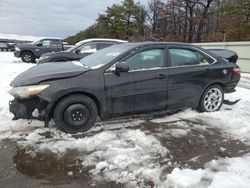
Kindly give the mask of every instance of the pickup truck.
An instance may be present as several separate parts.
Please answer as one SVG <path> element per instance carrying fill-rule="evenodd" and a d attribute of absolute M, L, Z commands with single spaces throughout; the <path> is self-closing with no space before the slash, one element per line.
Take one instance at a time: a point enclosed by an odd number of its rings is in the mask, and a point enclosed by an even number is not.
<path fill-rule="evenodd" d="M 34 43 L 16 45 L 14 53 L 14 56 L 18 58 L 22 57 L 21 58 L 23 62 L 31 63 L 35 63 L 35 60 L 38 58 L 43 54 L 51 52 L 58 52 L 66 50 L 70 48 L 70 46 L 67 47 L 64 42 L 60 39 L 50 38 L 43 38 L 43 39 L 33 42 Z"/>

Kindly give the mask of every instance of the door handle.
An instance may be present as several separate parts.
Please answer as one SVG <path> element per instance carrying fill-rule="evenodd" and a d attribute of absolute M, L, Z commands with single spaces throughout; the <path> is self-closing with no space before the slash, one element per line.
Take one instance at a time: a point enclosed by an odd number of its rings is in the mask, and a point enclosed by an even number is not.
<path fill-rule="evenodd" d="M 166 78 L 166 75 L 164 74 L 159 74 L 157 77 L 157 79 L 162 79 Z"/>
<path fill-rule="evenodd" d="M 210 70 L 212 69 L 208 68 L 207 67 L 206 72 L 210 73 L 212 71 Z"/>

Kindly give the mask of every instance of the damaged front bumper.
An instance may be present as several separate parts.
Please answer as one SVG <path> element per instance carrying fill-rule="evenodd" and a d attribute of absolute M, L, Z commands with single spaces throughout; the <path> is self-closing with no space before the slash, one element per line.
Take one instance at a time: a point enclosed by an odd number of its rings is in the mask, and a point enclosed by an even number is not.
<path fill-rule="evenodd" d="M 48 104 L 48 102 L 38 97 L 31 97 L 33 98 L 25 99 L 20 99 L 16 98 L 13 100 L 9 102 L 9 109 L 10 111 L 14 116 L 13 120 L 22 119 L 29 119 L 27 120 L 35 119 L 43 121 L 45 121 L 46 117 L 46 108 Z"/>

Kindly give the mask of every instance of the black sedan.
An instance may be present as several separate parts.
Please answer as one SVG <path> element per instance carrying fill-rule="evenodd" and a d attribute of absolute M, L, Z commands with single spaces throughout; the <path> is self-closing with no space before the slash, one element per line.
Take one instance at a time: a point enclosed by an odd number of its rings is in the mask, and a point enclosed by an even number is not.
<path fill-rule="evenodd" d="M 22 118 L 27 119 L 35 118 L 45 121 L 45 125 L 48 125 L 50 119 L 53 118 L 58 128 L 65 132 L 72 133 L 88 130 L 94 123 L 98 115 L 102 119 L 124 115 L 142 113 L 163 110 L 175 111 L 176 110 L 190 107 L 195 108 L 202 112 L 213 112 L 219 110 L 223 103 L 225 93 L 233 92 L 240 79 L 240 70 L 237 65 L 208 51 L 193 45 L 182 43 L 151 43 L 129 43 L 112 46 L 99 51 L 83 59 L 79 62 L 57 62 L 40 64 L 20 74 L 12 81 L 10 93 L 15 99 L 10 102 L 10 110 L 14 115 L 14 119 Z"/>

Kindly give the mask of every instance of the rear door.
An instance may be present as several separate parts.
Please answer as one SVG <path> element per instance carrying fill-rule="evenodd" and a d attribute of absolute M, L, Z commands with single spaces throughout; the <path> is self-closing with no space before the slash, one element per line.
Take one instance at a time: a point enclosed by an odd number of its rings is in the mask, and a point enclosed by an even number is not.
<path fill-rule="evenodd" d="M 172 45 L 168 45 L 168 58 L 169 62 L 168 75 L 168 109 L 176 109 L 184 107 L 195 107 L 198 105 L 200 97 L 202 93 L 204 88 L 210 83 L 213 76 L 213 72 L 211 69 L 211 64 L 215 63 L 217 60 L 207 54 L 206 54 L 200 50 L 193 47 L 183 47 Z"/>
<path fill-rule="evenodd" d="M 51 52 L 58 52 L 62 51 L 62 44 L 61 40 L 51 40 L 51 46 L 50 44 Z"/>
<path fill-rule="evenodd" d="M 148 48 L 135 52 L 124 58 L 120 61 L 125 61 L 129 67 L 129 72 L 123 73 L 119 75 L 108 71 L 104 74 L 105 80 L 105 88 L 107 100 L 108 105 L 110 110 L 113 115 L 120 114 L 126 114 L 131 113 L 151 111 L 164 109 L 166 108 L 167 90 L 167 77 L 165 49 L 164 46 L 160 46 L 152 48 Z"/>

